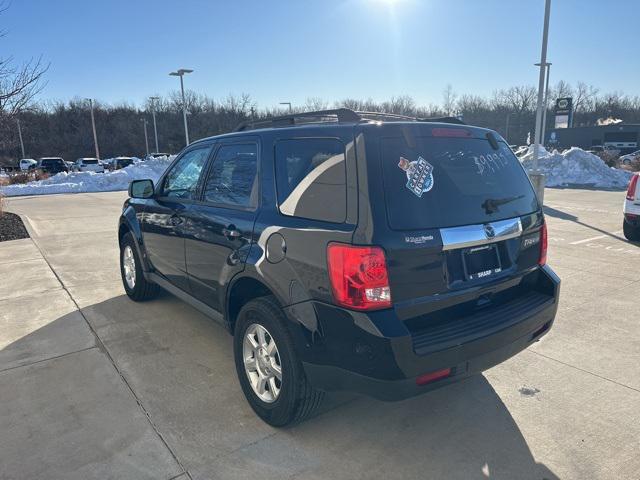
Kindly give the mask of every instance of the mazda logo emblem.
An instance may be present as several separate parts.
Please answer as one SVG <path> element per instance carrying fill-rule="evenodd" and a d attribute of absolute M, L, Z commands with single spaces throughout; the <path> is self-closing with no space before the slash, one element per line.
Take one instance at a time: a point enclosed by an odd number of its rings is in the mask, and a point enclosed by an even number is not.
<path fill-rule="evenodd" d="M 495 236 L 495 232 L 494 228 L 490 225 L 489 224 L 485 224 L 484 227 L 484 231 L 486 235 L 487 238 L 492 238 Z"/>

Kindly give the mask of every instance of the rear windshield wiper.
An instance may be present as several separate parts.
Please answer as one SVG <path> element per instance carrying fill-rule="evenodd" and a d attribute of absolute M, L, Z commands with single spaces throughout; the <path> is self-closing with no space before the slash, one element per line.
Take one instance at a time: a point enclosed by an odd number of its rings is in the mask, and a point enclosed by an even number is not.
<path fill-rule="evenodd" d="M 518 196 L 508 197 L 499 199 L 487 198 L 480 206 L 485 210 L 486 214 L 490 214 L 494 213 L 498 211 L 500 206 L 525 197 L 523 194 Z"/>

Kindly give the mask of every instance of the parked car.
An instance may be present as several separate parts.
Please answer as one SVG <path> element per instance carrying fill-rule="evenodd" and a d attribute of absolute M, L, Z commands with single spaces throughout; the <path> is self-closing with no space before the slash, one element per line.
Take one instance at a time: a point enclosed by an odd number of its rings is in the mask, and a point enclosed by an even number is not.
<path fill-rule="evenodd" d="M 640 150 L 638 150 L 631 153 L 624 155 L 620 157 L 620 162 L 624 165 L 630 165 L 634 162 L 636 161 L 640 161 Z"/>
<path fill-rule="evenodd" d="M 37 163 L 37 161 L 33 159 L 21 159 L 19 162 L 19 167 L 21 171 L 27 171 L 32 170 L 36 167 Z"/>
<path fill-rule="evenodd" d="M 619 155 L 620 151 L 613 146 L 609 145 L 594 145 L 585 151 L 593 154 L 600 155 L 604 153 L 612 156 Z"/>
<path fill-rule="evenodd" d="M 557 310 L 560 280 L 547 264 L 547 232 L 544 213 L 524 169 L 505 141 L 495 131 L 453 123 L 435 123 L 404 117 L 361 113 L 343 109 L 292 115 L 242 125 L 233 133 L 196 141 L 181 152 L 154 186 L 153 180 L 133 180 L 119 222 L 121 273 L 125 292 L 134 301 L 150 300 L 161 286 L 224 325 L 233 336 L 234 360 L 241 387 L 253 411 L 271 425 L 280 426 L 303 420 L 315 410 L 326 391 L 351 390 L 385 400 L 400 400 L 466 378 L 500 363 L 541 338 L 550 330 Z"/>
<path fill-rule="evenodd" d="M 40 157 L 38 161 L 36 169 L 48 174 L 53 175 L 62 172 L 69 172 L 69 168 L 64 160 L 60 157 Z"/>
<path fill-rule="evenodd" d="M 517 157 L 519 157 L 526 154 L 529 150 L 529 146 L 525 145 L 523 146 L 516 146 L 515 149 L 513 147 L 512 149 Z"/>
<path fill-rule="evenodd" d="M 146 160 L 153 159 L 157 158 L 168 157 L 171 155 L 168 153 L 150 153 L 143 159 Z"/>
<path fill-rule="evenodd" d="M 134 162 L 132 157 L 128 157 L 120 156 L 121 157 L 116 157 L 112 160 L 111 158 L 110 169 L 114 170 L 118 170 L 124 168 L 133 164 Z"/>
<path fill-rule="evenodd" d="M 104 173 L 104 168 L 101 162 L 96 158 L 90 158 L 84 157 L 76 160 L 74 167 L 75 171 L 83 172 L 87 172 Z"/>
<path fill-rule="evenodd" d="M 635 174 L 631 177 L 627 191 L 623 211 L 624 216 L 623 225 L 623 231 L 624 235 L 628 240 L 635 241 L 640 241 L 640 195 L 639 174 Z"/>

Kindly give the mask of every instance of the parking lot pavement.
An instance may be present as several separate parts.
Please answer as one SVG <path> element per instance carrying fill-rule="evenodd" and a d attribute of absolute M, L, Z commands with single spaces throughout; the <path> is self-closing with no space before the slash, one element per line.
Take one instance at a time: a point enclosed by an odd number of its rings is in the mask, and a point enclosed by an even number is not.
<path fill-rule="evenodd" d="M 322 413 L 306 423 L 278 431 L 261 422 L 248 407 L 237 382 L 231 352 L 231 339 L 220 327 L 169 294 L 140 305 L 126 299 L 119 279 L 116 224 L 124 193 L 86 194 L 10 199 L 8 209 L 24 216 L 34 239 L 0 244 L 0 288 L 0 478 L 221 478 L 301 479 L 354 478 L 495 478 L 499 479 L 636 478 L 640 467 L 636 444 L 640 434 L 640 336 L 633 292 L 640 284 L 640 246 L 625 241 L 621 234 L 623 192 L 547 189 L 545 198 L 550 240 L 549 262 L 563 280 L 559 312 L 553 330 L 540 342 L 505 363 L 467 381 L 398 403 L 387 403 L 345 394 L 332 394 Z"/>

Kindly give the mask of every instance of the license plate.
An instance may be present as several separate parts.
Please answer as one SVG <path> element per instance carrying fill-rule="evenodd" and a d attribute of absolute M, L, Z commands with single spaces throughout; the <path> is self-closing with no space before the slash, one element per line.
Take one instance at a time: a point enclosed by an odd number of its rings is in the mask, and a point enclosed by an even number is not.
<path fill-rule="evenodd" d="M 496 245 L 487 245 L 483 246 L 469 248 L 463 251 L 463 263 L 465 274 L 467 280 L 473 280 L 481 278 L 485 278 L 494 274 L 501 272 L 502 269 L 497 247 Z"/>

